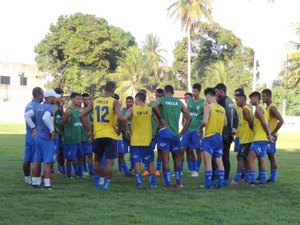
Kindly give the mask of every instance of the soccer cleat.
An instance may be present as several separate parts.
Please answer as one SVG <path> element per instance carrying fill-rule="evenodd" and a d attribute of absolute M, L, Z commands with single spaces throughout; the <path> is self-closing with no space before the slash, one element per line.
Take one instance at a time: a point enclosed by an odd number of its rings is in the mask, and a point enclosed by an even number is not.
<path fill-rule="evenodd" d="M 149 171 L 145 170 L 143 174 L 141 175 L 144 176 L 149 176 L 150 175 Z"/>
<path fill-rule="evenodd" d="M 276 182 L 270 179 L 269 180 L 268 178 L 267 183 L 274 183 Z"/>
<path fill-rule="evenodd" d="M 44 186 L 45 189 L 51 191 L 53 190 L 51 186 Z"/>
<path fill-rule="evenodd" d="M 35 189 L 39 188 L 38 187 L 38 185 L 32 184 L 32 187 Z"/>
<path fill-rule="evenodd" d="M 160 176 L 161 175 L 159 170 L 156 170 L 155 173 L 156 176 Z"/>
<path fill-rule="evenodd" d="M 199 175 L 200 174 L 196 171 L 193 171 L 191 175 L 191 177 L 198 177 Z"/>

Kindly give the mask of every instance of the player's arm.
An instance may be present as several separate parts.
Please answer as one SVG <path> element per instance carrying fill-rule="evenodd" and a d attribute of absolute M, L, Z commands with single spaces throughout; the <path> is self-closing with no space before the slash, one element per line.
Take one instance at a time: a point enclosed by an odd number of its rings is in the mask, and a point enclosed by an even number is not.
<path fill-rule="evenodd" d="M 127 138 L 130 138 L 131 135 L 128 124 L 128 120 L 132 115 L 132 107 L 130 107 L 127 111 L 124 116 L 124 125 L 126 133 Z"/>
<path fill-rule="evenodd" d="M 278 120 L 278 122 L 276 128 L 272 131 L 271 135 L 272 134 L 273 137 L 278 131 L 281 127 L 283 125 L 284 121 L 281 115 L 277 109 L 276 107 L 272 106 L 270 109 L 270 114 Z"/>
<path fill-rule="evenodd" d="M 251 129 L 253 129 L 253 121 L 251 117 L 250 111 L 248 109 L 244 108 L 243 107 L 242 113 L 243 111 L 243 118 L 248 124 Z"/>
<path fill-rule="evenodd" d="M 157 99 L 154 104 L 152 108 L 152 111 L 159 121 L 159 124 L 163 126 L 164 127 L 169 127 L 167 123 L 162 118 L 159 110 L 159 106 L 161 105 L 160 99 Z"/>
<path fill-rule="evenodd" d="M 89 114 L 93 109 L 93 105 L 92 103 L 82 111 L 80 115 L 80 121 L 81 121 L 83 126 L 87 131 L 90 137 L 91 135 L 92 137 L 92 131 L 90 123 Z"/>
<path fill-rule="evenodd" d="M 204 113 L 202 123 L 201 123 L 199 128 L 198 129 L 198 134 L 202 134 L 203 130 L 203 128 L 207 125 L 209 118 L 211 109 L 209 104 L 205 104 L 204 107 Z M 226 119 L 226 116 L 225 117 Z"/>
<path fill-rule="evenodd" d="M 184 116 L 185 122 L 183 128 L 180 133 L 180 137 L 184 136 L 183 135 L 189 127 L 191 122 L 191 117 L 189 112 L 184 104 L 182 104 L 181 111 L 183 114 L 183 118 Z"/>
<path fill-rule="evenodd" d="M 24 115 L 25 120 L 28 125 L 29 125 L 32 130 L 32 136 L 34 139 L 35 134 L 36 136 L 37 129 L 36 131 L 36 126 L 32 120 L 32 118 L 35 114 L 33 110 L 28 110 L 30 111 L 27 111 Z"/>
<path fill-rule="evenodd" d="M 228 122 L 226 115 L 224 118 L 224 127 L 226 127 Z"/>
<path fill-rule="evenodd" d="M 65 123 L 68 122 L 71 117 L 71 114 L 69 110 L 66 110 L 61 120 L 60 125 L 60 129 L 63 133 L 64 129 Z"/>
<path fill-rule="evenodd" d="M 117 133 L 119 136 L 123 128 L 124 119 L 123 115 L 121 111 L 121 106 L 119 102 L 120 101 L 115 100 L 113 104 L 115 115 L 116 113 L 118 125 L 118 131 Z"/>
<path fill-rule="evenodd" d="M 48 128 L 51 134 L 51 138 L 54 139 L 56 135 L 54 128 L 54 124 L 53 117 L 49 111 L 46 111 L 43 116 L 42 119 L 44 123 Z"/>
<path fill-rule="evenodd" d="M 261 123 L 265 132 L 266 132 L 268 140 L 270 140 L 271 142 L 272 138 L 269 126 L 268 125 L 264 118 L 264 112 L 262 108 L 258 106 L 257 107 L 255 113 L 256 117 L 260 120 Z"/>

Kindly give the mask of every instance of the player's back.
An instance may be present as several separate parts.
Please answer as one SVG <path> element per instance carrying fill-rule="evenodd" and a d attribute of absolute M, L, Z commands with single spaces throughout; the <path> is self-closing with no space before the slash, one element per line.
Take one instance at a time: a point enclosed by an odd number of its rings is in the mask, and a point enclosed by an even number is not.
<path fill-rule="evenodd" d="M 203 119 L 203 113 L 204 115 L 203 109 L 203 105 L 205 101 L 204 99 L 199 99 L 199 101 L 194 101 L 194 99 L 190 98 L 188 102 L 188 111 L 190 112 L 191 118 L 191 123 L 188 130 L 197 130 Z"/>
<path fill-rule="evenodd" d="M 49 129 L 45 124 L 43 120 L 43 117 L 46 111 L 50 113 L 52 117 L 53 115 L 53 109 L 51 104 L 47 102 L 43 102 L 45 103 L 39 105 L 35 110 L 36 123 L 37 131 L 37 138 L 41 138 L 45 140 L 50 140 L 51 138 L 50 130 Z"/>
<path fill-rule="evenodd" d="M 253 141 L 268 141 L 267 135 L 260 120 L 255 116 L 254 117 L 254 128 L 253 126 L 254 136 Z M 264 104 L 260 104 L 256 107 L 260 107 L 263 111 L 263 114 L 265 122 L 268 123 L 268 115 L 267 111 L 263 105 Z M 257 111 L 257 108 L 256 109 Z"/>
<path fill-rule="evenodd" d="M 94 123 L 93 121 L 94 127 L 94 138 L 111 138 L 117 140 L 117 134 L 115 130 L 115 121 L 116 119 L 114 111 L 114 103 L 115 99 L 111 97 L 99 97 L 93 101 L 93 105 Z"/>
<path fill-rule="evenodd" d="M 40 104 L 41 103 L 35 100 L 33 100 L 27 104 L 25 109 L 25 113 L 31 110 L 35 111 L 36 109 Z M 32 130 L 28 124 L 26 122 L 26 131 L 30 131 L 31 132 Z M 33 123 L 36 124 L 36 117 L 34 116 L 31 117 Z"/>
<path fill-rule="evenodd" d="M 182 105 L 183 103 L 178 99 L 174 97 L 163 97 L 160 99 L 161 105 L 161 114 L 163 119 L 167 122 L 170 127 L 171 132 L 177 136 L 179 136 L 179 122 Z"/>
<path fill-rule="evenodd" d="M 244 120 L 243 115 L 243 109 L 245 109 L 249 111 L 251 119 L 253 120 L 253 116 L 252 109 L 247 105 L 245 105 L 242 109 L 240 113 L 239 114 L 239 124 L 240 142 L 242 144 L 251 143 L 253 140 L 253 132 L 249 125 L 247 121 Z"/>
<path fill-rule="evenodd" d="M 213 135 L 217 133 L 222 135 L 222 134 L 224 127 L 224 122 L 226 114 L 225 115 L 225 110 L 221 105 L 214 103 L 209 104 L 209 105 L 211 109 L 210 111 L 210 115 L 206 126 L 205 128 L 205 132 L 204 137 L 208 137 Z"/>
<path fill-rule="evenodd" d="M 272 116 L 270 111 L 271 107 L 275 107 L 276 109 L 276 105 L 273 103 L 272 103 L 267 107 L 268 119 L 269 117 L 268 122 L 270 126 L 271 130 L 272 133 L 274 131 L 278 123 L 278 122 L 277 118 Z M 277 135 L 276 133 L 275 135 Z"/>

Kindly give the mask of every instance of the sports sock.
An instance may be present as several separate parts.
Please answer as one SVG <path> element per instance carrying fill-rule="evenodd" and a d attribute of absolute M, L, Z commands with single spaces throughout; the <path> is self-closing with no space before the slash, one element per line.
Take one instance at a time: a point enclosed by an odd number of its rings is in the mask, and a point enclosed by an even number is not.
<path fill-rule="evenodd" d="M 137 187 L 141 188 L 142 186 L 142 175 L 140 174 L 135 174 L 137 185 Z"/>
<path fill-rule="evenodd" d="M 69 167 L 67 164 L 66 168 L 67 178 L 71 178 L 71 173 L 72 169 L 70 165 Z"/>
<path fill-rule="evenodd" d="M 109 190 L 110 184 L 110 179 L 104 178 L 103 190 Z"/>
<path fill-rule="evenodd" d="M 162 162 L 161 160 L 157 160 L 156 169 L 156 170 L 160 171 L 161 170 Z"/>
<path fill-rule="evenodd" d="M 94 175 L 93 166 L 92 162 L 91 164 L 88 164 L 88 168 L 89 172 L 90 175 Z"/>
<path fill-rule="evenodd" d="M 170 172 L 170 170 L 164 170 L 163 173 L 165 184 L 166 187 L 170 187 L 171 183 Z"/>
<path fill-rule="evenodd" d="M 254 171 L 250 171 L 250 182 L 256 184 L 256 172 Z"/>
<path fill-rule="evenodd" d="M 239 182 L 241 177 L 242 171 L 237 171 L 235 177 L 234 176 L 234 181 Z"/>
<path fill-rule="evenodd" d="M 224 170 L 217 170 L 216 173 L 218 180 L 218 188 L 221 188 L 223 186 L 224 178 Z"/>
<path fill-rule="evenodd" d="M 94 184 L 96 189 L 99 189 L 100 187 L 99 180 L 100 182 L 100 176 L 96 175 L 92 178 L 94 179 Z"/>
<path fill-rule="evenodd" d="M 267 179 L 267 174 L 266 170 L 260 170 L 259 174 L 260 172 L 261 181 L 264 185 L 265 184 Z"/>
<path fill-rule="evenodd" d="M 32 185 L 39 185 L 38 182 L 38 177 L 32 177 Z"/>
<path fill-rule="evenodd" d="M 46 187 L 50 187 L 51 186 L 50 182 L 50 178 L 45 178 L 44 181 L 44 186 Z"/>
<path fill-rule="evenodd" d="M 144 163 L 144 168 L 147 172 L 149 169 L 149 163 L 147 162 L 148 163 Z"/>
<path fill-rule="evenodd" d="M 72 163 L 73 168 L 76 175 L 78 176 L 78 168 L 77 163 Z"/>
<path fill-rule="evenodd" d="M 82 163 L 77 163 L 78 175 L 80 177 L 84 176 L 83 175 L 83 168 Z"/>
<path fill-rule="evenodd" d="M 126 162 L 125 162 L 121 164 L 121 169 L 124 171 L 125 175 L 129 174 L 129 172 Z"/>
<path fill-rule="evenodd" d="M 130 162 L 130 169 L 134 169 L 134 163 L 132 159 Z"/>
<path fill-rule="evenodd" d="M 175 176 L 176 184 L 179 185 L 181 184 L 181 171 L 179 170 L 175 170 Z"/>
<path fill-rule="evenodd" d="M 199 172 L 201 166 L 202 160 L 198 160 L 196 161 L 195 162 L 195 171 L 198 172 Z"/>
<path fill-rule="evenodd" d="M 277 169 L 271 169 L 270 180 L 271 182 L 275 182 L 276 180 L 277 173 Z"/>
<path fill-rule="evenodd" d="M 121 172 L 122 172 L 122 166 L 120 165 L 122 165 L 119 159 L 118 162 L 118 171 Z"/>
<path fill-rule="evenodd" d="M 181 160 L 180 163 L 180 171 L 183 172 L 184 164 L 184 160 Z"/>
<path fill-rule="evenodd" d="M 150 174 L 149 177 L 150 187 L 155 187 L 156 185 L 156 178 L 155 174 Z"/>
<path fill-rule="evenodd" d="M 193 161 L 188 161 L 188 168 L 190 171 L 194 171 L 192 169 L 193 165 L 192 167 Z"/>
<path fill-rule="evenodd" d="M 86 172 L 87 172 L 87 164 L 85 163 L 81 164 L 83 165 L 83 171 Z"/>
<path fill-rule="evenodd" d="M 209 170 L 205 171 L 205 186 L 208 190 L 209 189 L 211 188 L 211 184 L 212 170 Z"/>
<path fill-rule="evenodd" d="M 50 173 L 55 173 L 55 171 L 53 167 L 50 171 Z"/>
<path fill-rule="evenodd" d="M 244 182 L 249 182 L 250 178 L 249 179 L 250 173 L 250 172 L 246 170 L 244 174 Z"/>
<path fill-rule="evenodd" d="M 193 160 L 191 166 L 191 171 L 195 171 L 195 165 L 196 161 Z"/>
<path fill-rule="evenodd" d="M 260 180 L 261 180 L 261 175 L 260 177 L 261 173 L 261 170 L 259 169 L 258 177 L 255 179 Z"/>

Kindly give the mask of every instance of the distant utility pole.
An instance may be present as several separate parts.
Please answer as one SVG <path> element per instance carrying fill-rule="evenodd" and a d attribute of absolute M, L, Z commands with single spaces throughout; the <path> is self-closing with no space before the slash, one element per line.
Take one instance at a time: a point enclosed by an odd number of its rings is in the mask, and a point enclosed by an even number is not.
<path fill-rule="evenodd" d="M 252 88 L 253 92 L 256 91 L 256 82 L 257 84 L 256 77 L 257 70 L 256 65 L 256 52 L 254 49 L 254 54 L 253 69 L 253 81 Z"/>

